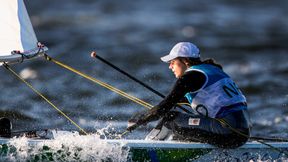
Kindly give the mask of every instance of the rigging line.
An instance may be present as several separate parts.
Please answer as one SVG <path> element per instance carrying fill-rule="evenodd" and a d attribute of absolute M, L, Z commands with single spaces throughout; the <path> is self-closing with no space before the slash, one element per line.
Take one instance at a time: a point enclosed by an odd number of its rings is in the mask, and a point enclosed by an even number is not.
<path fill-rule="evenodd" d="M 135 102 L 145 107 L 146 108 L 150 109 L 154 106 L 134 96 L 128 94 L 106 83 L 96 79 L 73 68 L 52 58 L 46 54 L 44 55 L 46 59 L 46 60 L 50 61 L 58 65 L 63 68 L 64 68 L 81 76 L 87 79 L 112 91 Z"/>
<path fill-rule="evenodd" d="M 121 69 L 110 62 L 106 60 L 97 54 L 96 53 L 95 51 L 92 51 L 91 56 L 97 58 L 101 61 L 123 74 L 134 81 L 138 83 L 152 92 L 163 98 L 167 97 L 166 96 L 151 87 L 138 79 Z M 189 105 L 189 107 L 192 106 L 188 103 L 178 103 L 177 106 L 184 111 L 189 114 L 190 113 L 192 113 L 181 106 L 183 105 Z"/>
<path fill-rule="evenodd" d="M 221 125 L 225 126 L 233 132 L 235 132 L 235 133 L 248 139 L 250 138 L 250 136 L 246 134 L 241 131 L 236 129 L 233 127 L 227 122 L 224 119 L 220 118 L 212 118 L 208 116 L 208 112 L 206 107 L 202 105 L 198 105 L 196 108 L 196 110 L 199 114 L 200 115 L 201 115 L 210 119 L 218 121 Z M 276 151 L 284 154 L 288 156 L 288 152 L 286 150 L 282 150 L 271 145 L 263 141 L 263 139 L 259 140 L 261 139 L 255 139 L 254 137 L 254 140 L 267 146 L 274 150 L 276 150 Z M 204 108 L 205 108 L 206 112 L 206 115 L 203 115 L 205 114 L 199 112 L 197 109 L 199 106 L 200 108 L 200 106 Z"/>
<path fill-rule="evenodd" d="M 247 138 L 251 138 L 249 136 L 234 128 L 227 122 L 223 119 L 213 118 L 211 118 L 217 120 L 219 122 L 224 125 L 228 126 L 229 129 L 238 134 Z M 262 140 L 264 139 L 259 140 L 261 139 L 254 139 L 258 142 L 262 144 L 267 146 L 276 151 L 284 154 L 288 156 L 288 152 L 286 150 L 282 150 L 273 146 L 272 145 L 267 143 L 263 141 Z"/>
<path fill-rule="evenodd" d="M 123 135 L 128 134 L 126 133 L 130 133 L 130 132 L 126 130 L 127 131 L 125 131 L 117 136 L 115 139 L 121 139 Z"/>
<path fill-rule="evenodd" d="M 277 137 L 259 137 L 251 136 L 250 139 L 255 140 L 264 140 L 268 141 L 283 142 L 288 142 L 288 139 L 287 138 L 283 138 L 279 137 L 281 138 Z"/>
<path fill-rule="evenodd" d="M 81 131 L 85 134 L 87 135 L 89 134 L 76 123 L 70 118 L 62 111 L 58 108 L 53 103 L 37 90 L 30 84 L 26 81 L 14 71 L 8 66 L 10 65 L 4 64 L 2 65 L 13 74 L 21 81 L 24 83 L 37 94 L 48 103 L 62 115 L 67 119 Z"/>
<path fill-rule="evenodd" d="M 183 105 L 191 107 L 191 104 L 189 103 L 182 102 L 184 103 L 181 102 L 176 104 L 179 106 L 182 106 Z"/>
<path fill-rule="evenodd" d="M 163 98 L 165 98 L 165 95 L 162 94 L 158 91 L 157 91 L 146 84 L 133 76 L 129 74 L 123 70 L 109 62 L 104 59 L 97 54 L 95 53 L 97 52 L 93 51 L 92 54 L 95 54 L 95 58 L 97 58 L 101 61 L 113 68 L 121 73 L 125 75 L 134 81 L 138 83 L 151 91 L 159 96 Z"/>

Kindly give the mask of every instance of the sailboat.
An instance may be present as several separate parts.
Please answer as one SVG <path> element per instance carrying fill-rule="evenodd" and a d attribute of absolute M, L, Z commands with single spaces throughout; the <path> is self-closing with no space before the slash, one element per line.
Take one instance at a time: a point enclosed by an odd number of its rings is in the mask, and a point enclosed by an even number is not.
<path fill-rule="evenodd" d="M 260 160 L 273 160 L 277 159 L 284 160 L 288 159 L 288 142 L 269 142 L 264 145 L 258 142 L 252 141 L 236 149 L 225 149 L 217 148 L 208 144 L 187 142 L 171 141 L 128 140 L 126 139 L 100 139 L 98 135 L 89 134 L 85 135 L 80 135 L 76 132 L 52 130 L 46 130 L 43 137 L 40 135 L 29 138 L 27 136 L 10 138 L 0 137 L 0 158 L 9 161 L 25 158 L 36 161 L 79 161 L 100 161 L 101 159 L 105 161 L 204 161 L 241 160 L 239 161 Z M 6 34 L 0 35 L 0 66 L 12 65 L 36 58 L 43 57 L 48 50 L 47 47 L 38 42 L 23 0 L 0 0 L 0 26 L 1 32 Z"/>

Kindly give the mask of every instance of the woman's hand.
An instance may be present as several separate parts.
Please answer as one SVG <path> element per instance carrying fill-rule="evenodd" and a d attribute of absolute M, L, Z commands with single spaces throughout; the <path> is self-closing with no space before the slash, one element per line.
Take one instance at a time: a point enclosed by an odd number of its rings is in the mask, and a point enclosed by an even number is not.
<path fill-rule="evenodd" d="M 146 125 L 149 122 L 157 120 L 161 117 L 160 116 L 158 113 L 159 107 L 156 106 L 151 109 L 147 111 L 138 112 L 134 114 L 128 122 L 128 126 L 126 130 L 129 131 L 131 131 L 137 128 L 142 125 Z"/>
<path fill-rule="evenodd" d="M 142 118 L 145 117 L 146 112 L 142 111 L 143 112 L 138 112 L 133 115 L 129 121 L 128 119 L 128 125 L 126 130 L 131 132 L 132 131 L 141 125 L 147 124 L 145 122 L 145 120 L 144 122 Z"/>
<path fill-rule="evenodd" d="M 132 119 L 131 121 L 131 119 L 128 121 L 128 125 L 126 130 L 130 132 L 134 130 L 135 129 L 140 126 L 139 124 L 138 126 L 137 121 Z"/>

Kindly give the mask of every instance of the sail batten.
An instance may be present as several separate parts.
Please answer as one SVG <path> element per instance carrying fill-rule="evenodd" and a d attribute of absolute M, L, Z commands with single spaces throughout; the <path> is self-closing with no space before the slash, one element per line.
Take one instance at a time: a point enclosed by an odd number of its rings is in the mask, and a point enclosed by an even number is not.
<path fill-rule="evenodd" d="M 11 61 L 18 61 L 21 56 L 13 55 L 11 51 L 19 51 L 22 53 L 30 53 L 26 51 L 33 51 L 38 48 L 37 45 L 38 40 L 37 39 L 31 22 L 23 0 L 0 0 L 1 5 L 0 6 L 0 62 L 4 62 L 7 59 Z"/>

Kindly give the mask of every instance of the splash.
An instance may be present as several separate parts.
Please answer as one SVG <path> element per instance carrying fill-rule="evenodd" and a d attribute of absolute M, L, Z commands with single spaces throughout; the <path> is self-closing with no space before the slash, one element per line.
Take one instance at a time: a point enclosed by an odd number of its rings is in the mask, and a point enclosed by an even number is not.
<path fill-rule="evenodd" d="M 20 72 L 20 76 L 25 79 L 36 79 L 38 75 L 37 73 L 38 72 L 30 68 L 26 68 L 24 69 Z"/>
<path fill-rule="evenodd" d="M 78 134 L 65 134 L 56 136 L 54 140 L 32 140 L 28 138 L 24 137 L 14 138 L 10 140 L 6 145 L 1 145 L 0 161 L 73 161 L 123 161 L 127 161 L 129 150 L 128 148 L 123 148 L 123 144 L 111 144 L 104 140 L 100 139 L 100 135 L 94 134 L 82 136 Z"/>

